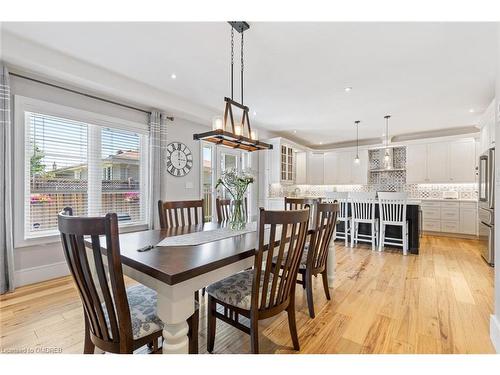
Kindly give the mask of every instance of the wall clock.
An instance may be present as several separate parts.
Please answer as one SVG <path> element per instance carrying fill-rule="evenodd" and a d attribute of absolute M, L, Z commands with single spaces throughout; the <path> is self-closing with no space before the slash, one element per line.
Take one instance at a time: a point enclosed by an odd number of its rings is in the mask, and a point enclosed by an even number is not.
<path fill-rule="evenodd" d="M 167 145 L 166 155 L 167 171 L 172 175 L 176 177 L 182 177 L 188 174 L 192 168 L 193 164 L 193 156 L 189 148 L 184 144 L 180 142 L 173 142 Z"/>

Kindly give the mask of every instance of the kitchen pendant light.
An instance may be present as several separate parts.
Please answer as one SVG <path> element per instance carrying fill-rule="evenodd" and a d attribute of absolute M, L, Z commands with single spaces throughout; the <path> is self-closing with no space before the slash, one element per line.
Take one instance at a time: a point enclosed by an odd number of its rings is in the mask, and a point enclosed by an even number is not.
<path fill-rule="evenodd" d="M 214 117 L 211 131 L 192 135 L 194 140 L 202 140 L 229 147 L 249 151 L 254 151 L 272 149 L 272 145 L 257 140 L 257 133 L 251 127 L 248 113 L 250 109 L 244 103 L 244 31 L 248 30 L 250 26 L 247 22 L 241 21 L 236 21 L 232 22 L 228 22 L 231 26 L 231 62 L 230 69 L 231 77 L 230 82 L 231 98 L 225 97 L 224 99 L 225 105 L 223 117 Z M 241 36 L 240 82 L 241 96 L 241 103 L 234 100 L 234 34 L 235 29 Z M 235 124 L 233 112 L 233 106 L 242 111 L 241 121 Z"/>
<path fill-rule="evenodd" d="M 359 152 L 359 125 L 360 121 L 358 119 L 356 122 L 355 120 L 356 132 L 356 156 L 354 160 L 355 165 L 360 163 Z"/>
<path fill-rule="evenodd" d="M 388 130 L 390 115 L 388 115 L 384 116 L 384 117 L 386 121 L 386 142 L 385 147 L 386 145 L 384 156 L 384 165 L 385 169 L 392 169 L 391 154 L 389 147 L 389 130 Z"/>

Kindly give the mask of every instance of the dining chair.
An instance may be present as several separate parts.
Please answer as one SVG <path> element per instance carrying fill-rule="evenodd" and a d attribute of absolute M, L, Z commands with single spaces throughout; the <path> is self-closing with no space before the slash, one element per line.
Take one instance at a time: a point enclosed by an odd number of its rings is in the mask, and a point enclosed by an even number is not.
<path fill-rule="evenodd" d="M 351 192 L 349 195 L 352 205 L 352 225 L 351 246 L 353 246 L 359 242 L 367 242 L 372 244 L 372 250 L 375 250 L 378 243 L 379 233 L 378 218 L 376 218 L 376 192 Z M 369 224 L 371 229 L 370 234 L 359 234 L 359 223 Z"/>
<path fill-rule="evenodd" d="M 339 209 L 339 203 L 318 203 L 316 207 L 316 212 L 313 225 L 313 232 L 309 243 L 305 248 L 300 263 L 298 272 L 301 276 L 301 280 L 297 279 L 297 283 L 302 284 L 306 291 L 309 314 L 311 318 L 315 317 L 313 297 L 313 292 L 312 277 L 321 274 L 324 290 L 327 300 L 330 300 L 327 273 L 327 262 L 329 247 L 335 231 Z"/>
<path fill-rule="evenodd" d="M 162 339 L 163 324 L 156 314 L 157 300 L 157 293 L 143 285 L 136 285 L 126 289 L 123 275 L 119 240 L 118 219 L 116 213 L 110 213 L 103 217 L 78 217 L 72 215 L 73 211 L 67 206 L 58 216 L 58 224 L 64 255 L 83 305 L 85 329 L 84 354 L 93 354 L 96 347 L 106 352 L 117 353 L 130 353 L 146 344 L 154 351 L 158 351 L 158 340 Z M 89 236 L 92 243 L 92 249 L 86 249 L 83 236 Z M 106 244 L 106 255 L 102 252 L 100 236 L 104 236 Z M 187 321 L 191 331 L 194 321 L 193 316 Z"/>
<path fill-rule="evenodd" d="M 231 216 L 231 200 L 229 199 L 222 199 L 217 197 L 216 200 L 216 207 L 217 219 L 218 223 L 221 223 L 230 220 Z M 249 218 L 248 217 L 248 206 L 247 197 L 245 197 L 244 200 L 244 209 L 245 217 Z"/>
<path fill-rule="evenodd" d="M 158 207 L 160 222 L 160 228 L 164 230 L 171 228 L 177 228 L 186 226 L 203 224 L 205 216 L 204 205 L 204 199 L 199 200 L 175 201 L 169 201 L 165 202 L 161 200 L 158 201 Z M 198 353 L 198 339 L 199 317 L 199 292 L 195 291 L 195 297 L 196 305 L 192 323 L 190 327 L 190 333 L 192 338 L 190 342 L 190 352 Z M 205 288 L 202 289 L 202 294 L 205 295 Z"/>
<path fill-rule="evenodd" d="M 165 202 L 161 200 L 158 201 L 160 227 L 163 229 L 201 224 L 205 221 L 204 200 L 200 199 L 201 200 L 171 201 Z"/>
<path fill-rule="evenodd" d="M 378 192 L 379 205 L 380 227 L 380 232 L 379 251 L 383 251 L 384 245 L 402 246 L 403 254 L 407 256 L 408 250 L 408 224 L 406 212 L 407 212 L 407 193 L 401 192 Z M 401 226 L 401 238 L 396 238 L 386 237 L 386 226 Z"/>
<path fill-rule="evenodd" d="M 352 216 L 349 209 L 348 192 L 326 192 L 322 202 L 327 203 L 332 203 L 339 202 L 338 222 L 342 222 L 342 230 L 338 231 L 338 224 L 336 230 L 336 235 L 335 239 L 343 239 L 347 248 L 349 241 L 349 237 L 352 233 L 351 232 Z"/>
<path fill-rule="evenodd" d="M 252 353 L 259 353 L 258 330 L 258 320 L 266 319 L 285 311 L 288 315 L 288 321 L 294 349 L 300 349 L 295 320 L 295 288 L 298 269 L 304 248 L 308 227 L 310 211 L 308 207 L 303 210 L 283 211 L 267 211 L 262 208 L 260 210 L 258 230 L 258 245 L 255 255 L 253 269 L 240 272 L 215 283 L 207 287 L 208 299 L 207 350 L 213 353 L 215 341 L 216 322 L 217 318 L 250 335 Z M 239 321 L 240 315 L 249 319 L 250 323 L 249 327 Z M 217 311 L 217 305 L 221 305 L 224 309 L 223 313 Z M 275 255 L 277 259 L 274 266 L 272 261 Z"/>

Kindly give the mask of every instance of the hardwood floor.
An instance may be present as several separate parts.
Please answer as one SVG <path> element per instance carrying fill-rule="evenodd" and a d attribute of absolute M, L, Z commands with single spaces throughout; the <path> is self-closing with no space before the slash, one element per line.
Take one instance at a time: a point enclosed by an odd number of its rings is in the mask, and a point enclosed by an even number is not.
<path fill-rule="evenodd" d="M 337 273 L 331 301 L 326 301 L 320 279 L 314 280 L 316 319 L 309 319 L 305 294 L 301 287 L 297 284 L 297 324 L 302 353 L 495 353 L 489 338 L 489 317 L 492 312 L 494 283 L 493 269 L 482 260 L 477 249 L 477 241 L 445 237 L 423 236 L 420 255 L 401 256 L 400 251 L 373 252 L 368 246 L 362 245 L 354 249 L 344 248 L 342 242 L 336 242 L 337 258 Z M 83 349 L 83 321 L 81 304 L 70 276 L 19 288 L 15 292 L 0 297 L 0 349 L 4 352 L 26 348 L 56 348 L 54 352 L 81 353 Z M 260 344 L 262 353 L 294 353 L 288 328 L 286 313 L 260 323 Z M 249 337 L 219 320 L 214 353 L 246 353 L 250 352 Z M 200 326 L 200 353 L 206 353 L 206 335 L 205 306 L 202 302 Z"/>

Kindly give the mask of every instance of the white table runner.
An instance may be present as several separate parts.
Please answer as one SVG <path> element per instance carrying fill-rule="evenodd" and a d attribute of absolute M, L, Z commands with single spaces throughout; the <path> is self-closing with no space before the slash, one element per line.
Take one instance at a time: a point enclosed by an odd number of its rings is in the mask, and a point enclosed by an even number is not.
<path fill-rule="evenodd" d="M 249 233 L 255 232 L 257 227 L 256 222 L 252 222 L 247 224 L 245 229 L 241 230 L 232 230 L 229 228 L 223 228 L 206 231 L 195 232 L 187 234 L 169 237 L 165 238 L 156 245 L 160 247 L 171 246 L 193 246 L 224 239 Z"/>

